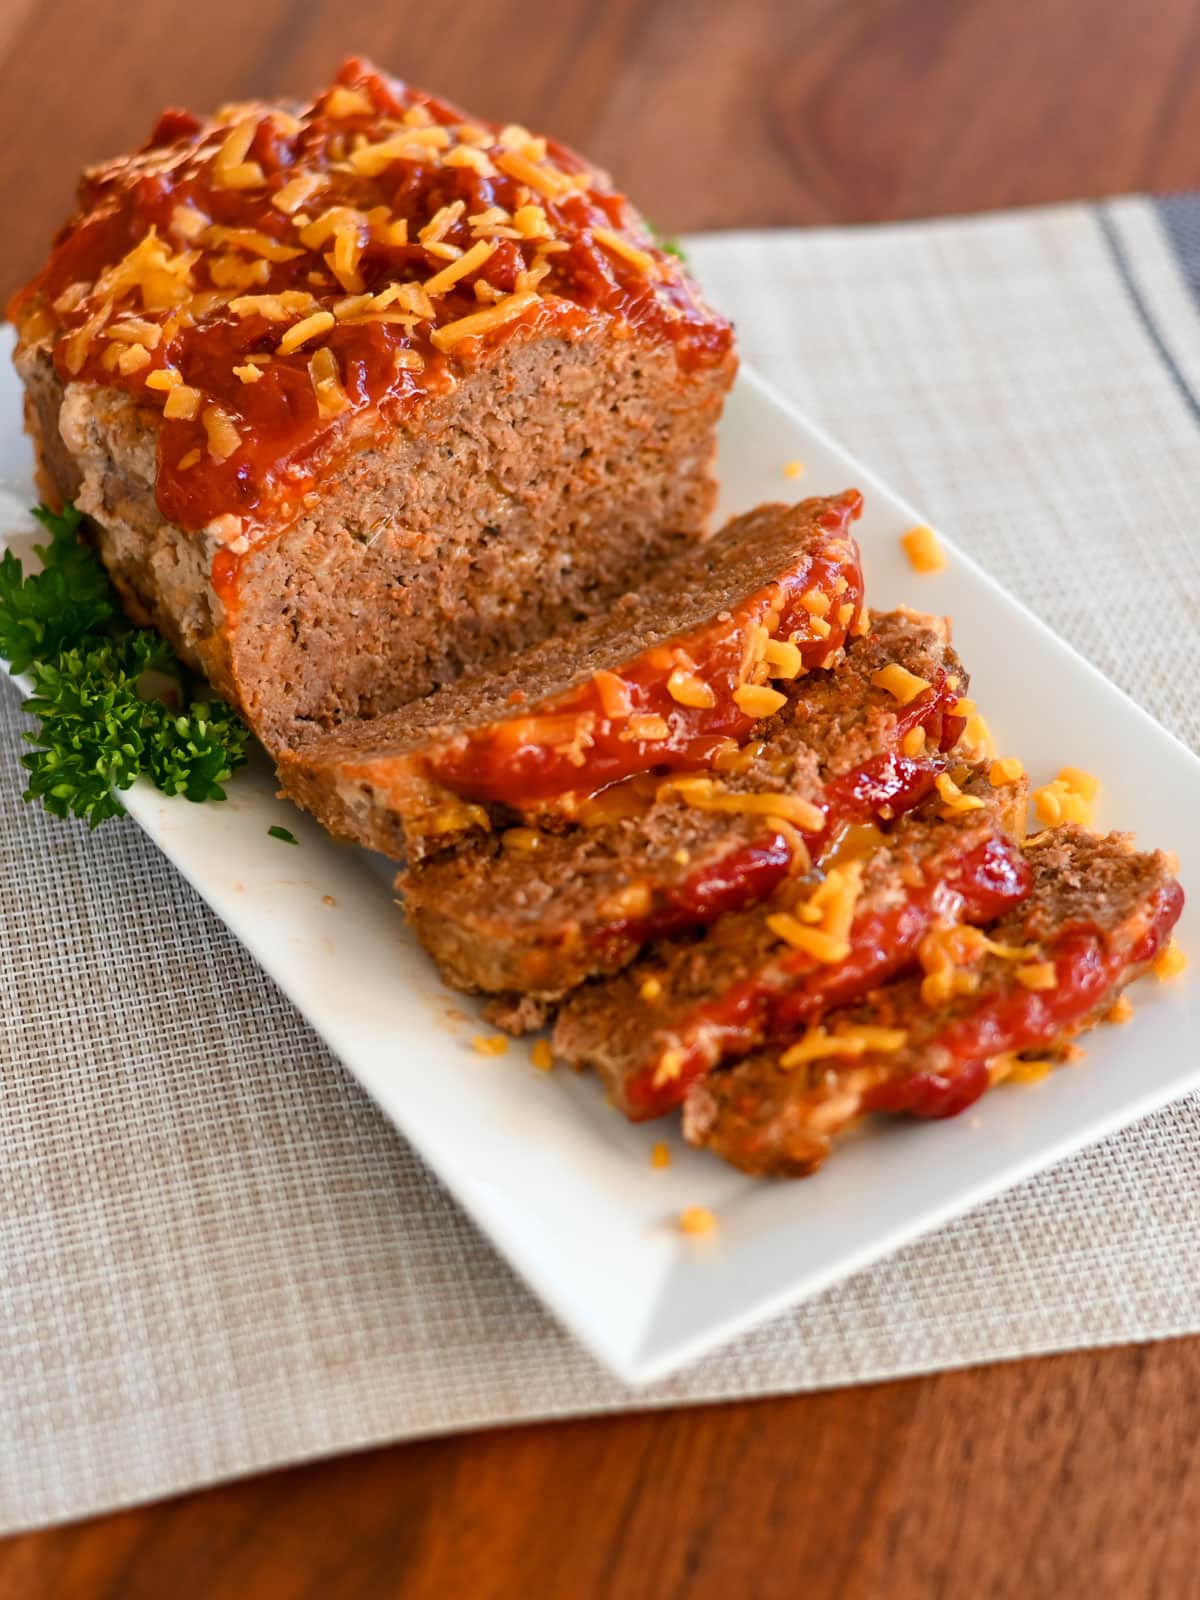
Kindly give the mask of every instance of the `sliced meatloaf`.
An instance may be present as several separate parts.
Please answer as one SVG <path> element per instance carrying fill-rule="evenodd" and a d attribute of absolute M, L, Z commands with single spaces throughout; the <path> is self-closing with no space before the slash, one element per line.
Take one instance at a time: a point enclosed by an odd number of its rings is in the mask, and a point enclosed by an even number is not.
<path fill-rule="evenodd" d="M 74 499 L 90 518 L 101 554 L 132 616 L 158 625 L 189 663 L 203 669 L 273 751 L 347 718 L 378 715 L 606 608 L 704 530 L 713 500 L 714 427 L 735 368 L 729 324 L 707 308 L 679 260 L 657 248 L 643 220 L 602 174 L 562 147 L 518 127 L 487 124 L 353 59 L 308 106 L 241 102 L 204 119 L 167 112 L 142 151 L 90 170 L 42 273 L 12 302 L 28 418 L 48 499 Z"/>
<path fill-rule="evenodd" d="M 399 821 L 411 854 L 420 854 L 430 836 L 440 846 L 480 813 L 461 801 L 499 807 L 530 820 L 574 815 L 580 798 L 644 770 L 701 768 L 786 699 L 777 684 L 836 661 L 862 610 L 862 566 L 848 526 L 861 510 L 861 495 L 852 490 L 836 498 L 766 506 L 733 521 L 715 538 L 682 554 L 602 616 L 521 653 L 496 673 L 472 676 L 388 715 L 350 722 L 279 757 L 283 790 L 335 833 L 384 850 L 393 846 Z"/>
<path fill-rule="evenodd" d="M 1143 971 L 1167 941 L 1184 903 L 1171 858 L 1161 852 L 1137 854 L 1128 835 L 1093 836 L 1074 824 L 1035 837 L 1027 853 L 1034 879 L 1029 899 L 985 931 L 959 926 L 930 933 L 920 949 L 924 977 L 901 980 L 826 1018 L 787 1046 L 770 1048 L 696 1081 L 685 1101 L 684 1132 L 690 1143 L 712 1149 L 749 1174 L 802 1176 L 820 1166 L 836 1137 L 873 1111 L 941 1118 L 958 1113 L 1032 1054 L 1058 1053 L 1073 1036 L 1106 1013 L 1125 985 Z"/>
<path fill-rule="evenodd" d="M 875 618 L 873 635 L 852 641 L 842 666 L 788 683 L 788 703 L 710 775 L 640 776 L 612 786 L 582 808 L 577 824 L 558 833 L 524 826 L 475 836 L 469 846 L 414 862 L 398 880 L 409 918 L 449 982 L 460 988 L 553 1001 L 590 976 L 620 970 L 646 942 L 714 922 L 718 916 L 765 899 L 790 871 L 804 872 L 840 824 L 897 816 L 932 791 L 963 722 L 951 712 L 964 678 L 941 621 L 904 612 Z M 883 665 L 899 666 L 928 686 L 904 706 L 872 681 Z M 918 730 L 923 753 L 909 758 L 898 747 Z M 539 1014 L 527 1006 L 513 1014 L 528 1023 Z"/>
<path fill-rule="evenodd" d="M 578 988 L 566 1001 L 554 1027 L 554 1054 L 574 1066 L 594 1068 L 604 1078 L 613 1102 L 636 1120 L 663 1114 L 680 1103 L 692 1083 L 708 1071 L 772 1041 L 794 1037 L 797 1029 L 915 965 L 922 940 L 934 927 L 993 921 L 1027 894 L 1031 874 L 1015 836 L 1023 829 L 1027 784 L 994 788 L 983 772 L 960 785 L 950 807 L 940 796 L 931 797 L 884 834 L 876 827 L 848 828 L 815 875 L 786 880 L 766 902 L 716 923 L 701 939 L 659 943 L 622 974 Z"/>

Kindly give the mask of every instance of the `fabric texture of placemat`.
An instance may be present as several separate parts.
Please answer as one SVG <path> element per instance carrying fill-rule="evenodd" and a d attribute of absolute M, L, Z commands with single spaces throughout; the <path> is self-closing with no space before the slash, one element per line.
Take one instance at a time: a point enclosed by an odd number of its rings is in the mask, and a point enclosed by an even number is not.
<path fill-rule="evenodd" d="M 650 1390 L 632 1395 L 604 1373 L 551 1321 L 206 907 L 127 820 L 91 835 L 20 803 L 18 696 L 9 684 L 0 690 L 0 1529 L 35 1525 L 371 1442 L 518 1420 L 800 1390 L 1040 1352 L 1200 1331 L 1200 1103 L 1191 1099 L 1149 1118 Z M 999 579 L 1194 749 L 1200 745 L 1200 547 L 1193 508 L 1200 503 L 1200 200 L 1117 202 L 897 227 L 711 236 L 691 242 L 692 260 L 715 300 L 736 317 L 744 356 L 969 549 Z"/>

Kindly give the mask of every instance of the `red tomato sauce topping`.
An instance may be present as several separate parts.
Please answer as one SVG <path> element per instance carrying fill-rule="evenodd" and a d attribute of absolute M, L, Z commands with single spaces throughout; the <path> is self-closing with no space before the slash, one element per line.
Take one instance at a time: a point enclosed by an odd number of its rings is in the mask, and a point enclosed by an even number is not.
<path fill-rule="evenodd" d="M 793 1037 L 815 1018 L 857 997 L 914 964 L 920 942 L 937 921 L 987 922 L 1019 902 L 1029 890 L 1030 872 L 1017 844 L 998 836 L 965 853 L 935 881 L 909 887 L 894 906 L 856 916 L 850 931 L 850 954 L 841 962 L 823 964 L 801 950 L 782 951 L 772 958 L 768 970 L 754 973 L 672 1025 L 672 1035 L 679 1039 L 677 1068 L 668 1078 L 659 1073 L 660 1051 L 629 1079 L 624 1089 L 626 1109 L 636 1121 L 659 1116 L 681 1103 L 691 1082 L 722 1060 L 744 1056 L 760 1045 Z"/>
<path fill-rule="evenodd" d="M 167 111 L 141 152 L 89 170 L 81 184 L 77 214 L 59 234 L 46 268 L 9 305 L 25 342 L 50 337 L 60 376 L 122 389 L 161 415 L 156 493 L 164 517 L 189 530 L 211 529 L 236 557 L 314 503 L 318 478 L 337 452 L 396 422 L 423 397 L 448 392 L 494 343 L 547 332 L 575 333 L 602 319 L 618 331 L 671 345 L 684 370 L 722 361 L 732 345 L 730 324 L 707 309 L 677 259 L 657 246 L 622 196 L 572 152 L 519 127 L 485 124 L 352 58 L 309 107 L 239 103 L 203 121 L 185 112 Z M 228 557 L 216 575 L 227 592 L 237 573 Z"/>
<path fill-rule="evenodd" d="M 867 1093 L 864 1110 L 903 1113 L 924 1118 L 943 1118 L 957 1115 L 977 1100 L 990 1085 L 989 1061 L 1002 1054 L 1051 1048 L 1089 1015 L 1128 974 L 1147 963 L 1165 946 L 1183 908 L 1183 890 L 1173 881 L 1158 891 L 1146 933 L 1132 949 L 1112 950 L 1102 929 L 1077 924 L 1065 930 L 1045 955 L 1055 965 L 1056 987 L 1032 992 L 1014 981 L 985 996 L 971 1014 L 948 1026 L 934 1041 L 958 1063 L 952 1072 L 920 1072 L 881 1082 Z"/>
<path fill-rule="evenodd" d="M 653 908 L 644 915 L 611 922 L 594 937 L 597 947 L 621 950 L 659 938 L 668 938 L 692 928 L 707 926 L 725 914 L 739 911 L 766 899 L 788 874 L 792 860 L 792 845 L 783 832 L 767 827 L 760 838 L 734 846 L 730 851 L 686 878 L 679 884 L 658 890 Z"/>

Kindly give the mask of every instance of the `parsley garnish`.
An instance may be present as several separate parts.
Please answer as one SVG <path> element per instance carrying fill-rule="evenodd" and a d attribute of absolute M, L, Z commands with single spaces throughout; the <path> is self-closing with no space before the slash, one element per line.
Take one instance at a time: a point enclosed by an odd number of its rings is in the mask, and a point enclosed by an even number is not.
<path fill-rule="evenodd" d="M 287 829 L 278 825 L 271 825 L 267 831 L 270 836 L 292 845 L 298 845 L 299 841 L 296 836 Z"/>
<path fill-rule="evenodd" d="M 38 728 L 24 735 L 35 748 L 21 759 L 31 777 L 23 798 L 40 801 L 56 816 L 77 815 L 93 827 L 124 810 L 117 794 L 144 774 L 163 792 L 197 801 L 225 799 L 223 784 L 244 760 L 248 731 L 234 712 L 202 685 L 192 696 L 189 676 L 163 640 L 152 630 L 135 628 L 124 619 L 99 558 L 78 538 L 82 517 L 72 506 L 59 516 L 40 506 L 34 513 L 50 532 L 50 543 L 36 548 L 44 570 L 26 577 L 20 561 L 9 551 L 0 560 L 0 655 L 8 658 L 12 671 L 31 674 L 34 691 L 25 708 L 40 720 Z"/>
<path fill-rule="evenodd" d="M 119 614 L 107 576 L 92 552 L 77 538 L 82 515 L 69 505 L 60 517 L 40 505 L 33 513 L 51 533 L 50 544 L 34 547 L 43 564 L 43 571 L 25 578 L 20 560 L 9 550 L 0 559 L 0 653 L 15 674 L 26 672 L 35 661 L 52 661 L 62 650 L 99 629 Z"/>
<path fill-rule="evenodd" d="M 651 222 L 647 221 L 647 226 L 657 246 L 666 253 L 674 256 L 686 265 L 687 259 L 686 254 L 677 238 L 663 233 Z"/>

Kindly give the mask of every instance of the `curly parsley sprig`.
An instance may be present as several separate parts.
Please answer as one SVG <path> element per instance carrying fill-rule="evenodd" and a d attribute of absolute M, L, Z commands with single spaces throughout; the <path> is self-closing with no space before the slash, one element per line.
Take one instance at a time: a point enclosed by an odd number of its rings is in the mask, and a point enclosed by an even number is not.
<path fill-rule="evenodd" d="M 24 735 L 35 748 L 21 759 L 31 777 L 23 798 L 41 801 L 55 816 L 79 816 L 93 827 L 124 810 L 118 794 L 144 774 L 163 792 L 197 801 L 225 799 L 224 783 L 246 759 L 247 729 L 234 712 L 206 689 L 191 696 L 189 677 L 164 640 L 151 630 L 134 628 L 123 617 L 103 567 L 79 535 L 82 516 L 71 506 L 58 516 L 40 505 L 34 513 L 50 532 L 50 543 L 36 548 L 44 569 L 26 576 L 19 560 L 9 551 L 0 560 L 0 651 L 14 672 L 29 672 L 35 689 L 25 708 L 38 718 L 38 727 Z"/>
<path fill-rule="evenodd" d="M 14 673 L 26 673 L 34 662 L 53 660 L 61 651 L 91 633 L 101 630 L 120 614 L 106 574 L 90 549 L 80 542 L 78 535 L 83 516 L 69 505 L 60 516 L 39 505 L 33 513 L 51 533 L 50 543 L 33 547 L 43 563 L 43 571 L 25 577 L 21 561 L 9 550 L 0 559 L 0 653 Z"/>

